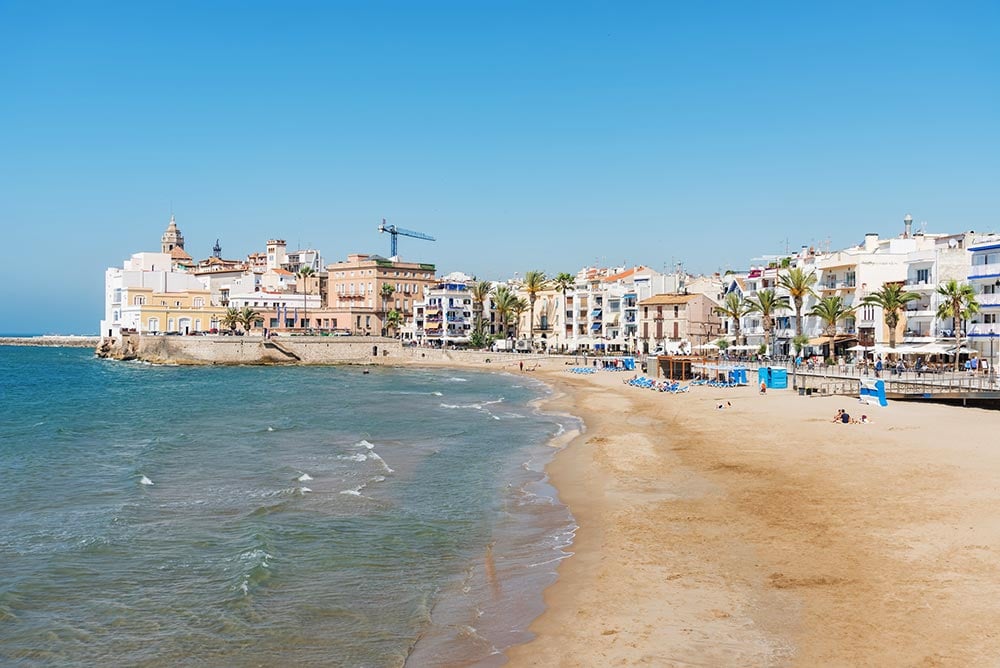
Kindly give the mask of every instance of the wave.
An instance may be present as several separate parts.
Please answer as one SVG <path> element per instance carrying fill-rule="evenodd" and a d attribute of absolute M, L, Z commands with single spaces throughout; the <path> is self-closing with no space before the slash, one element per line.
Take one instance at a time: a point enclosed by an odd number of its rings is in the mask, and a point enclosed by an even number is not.
<path fill-rule="evenodd" d="M 367 460 L 367 455 L 363 453 L 357 453 L 350 455 L 344 455 L 338 456 L 338 459 L 348 461 L 363 462 Z"/>
<path fill-rule="evenodd" d="M 386 473 L 394 473 L 394 469 L 390 468 L 383 458 L 373 451 L 371 451 L 369 455 L 370 459 L 378 461 L 384 469 Z"/>
<path fill-rule="evenodd" d="M 478 402 L 466 404 L 454 404 L 440 403 L 439 406 L 443 408 L 454 409 L 464 409 L 487 410 L 486 407 L 492 405 L 498 404 L 503 402 L 505 398 L 501 397 L 501 398 L 494 400 Z"/>
<path fill-rule="evenodd" d="M 271 561 L 275 558 L 262 547 L 254 547 L 239 554 L 235 560 L 241 564 L 241 571 L 238 582 L 232 589 L 240 591 L 243 596 L 249 596 L 251 588 L 262 584 L 271 577 Z"/>
<path fill-rule="evenodd" d="M 154 482 L 146 476 L 142 475 L 139 482 L 142 486 L 143 485 L 149 486 L 154 485 Z"/>
<path fill-rule="evenodd" d="M 300 482 L 304 482 L 313 480 L 313 477 L 311 476 L 307 473 L 303 473 L 298 477 L 295 479 Z"/>

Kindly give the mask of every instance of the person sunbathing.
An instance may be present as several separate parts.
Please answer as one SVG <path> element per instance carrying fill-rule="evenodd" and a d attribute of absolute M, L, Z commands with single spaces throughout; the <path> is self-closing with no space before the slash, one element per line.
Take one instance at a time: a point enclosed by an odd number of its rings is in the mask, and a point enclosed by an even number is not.
<path fill-rule="evenodd" d="M 838 410 L 833 419 L 834 424 L 842 421 L 842 417 L 844 413 L 844 409 L 838 409 Z"/>

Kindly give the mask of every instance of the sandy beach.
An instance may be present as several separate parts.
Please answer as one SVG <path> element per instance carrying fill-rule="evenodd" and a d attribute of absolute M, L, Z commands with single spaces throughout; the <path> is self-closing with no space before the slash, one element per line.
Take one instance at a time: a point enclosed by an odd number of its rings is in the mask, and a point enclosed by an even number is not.
<path fill-rule="evenodd" d="M 587 430 L 560 453 L 550 467 L 551 478 L 580 524 L 573 555 L 560 566 L 558 582 L 545 592 L 547 610 L 531 627 L 536 640 L 508 651 L 511 666 L 597 666 L 620 665 L 693 666 L 995 666 L 1000 660 L 1000 452 L 1000 413 L 927 404 L 891 403 L 888 408 L 866 407 L 847 397 L 800 397 L 789 389 L 760 396 L 755 388 L 721 389 L 695 387 L 687 394 L 670 395 L 624 385 L 631 373 L 569 374 L 562 360 L 551 359 L 531 373 L 558 389 L 549 408 L 582 416 Z M 872 424 L 833 424 L 837 408 L 872 417 Z"/>

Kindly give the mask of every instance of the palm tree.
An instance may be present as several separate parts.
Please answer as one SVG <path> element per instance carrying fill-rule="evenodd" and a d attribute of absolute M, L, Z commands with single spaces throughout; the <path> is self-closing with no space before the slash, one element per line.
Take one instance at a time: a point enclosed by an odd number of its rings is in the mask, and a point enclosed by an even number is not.
<path fill-rule="evenodd" d="M 829 296 L 823 298 L 813 306 L 808 315 L 817 317 L 825 323 L 825 330 L 830 338 L 830 347 L 829 351 L 831 359 L 833 356 L 837 325 L 839 321 L 853 314 L 856 309 L 845 306 L 842 296 Z"/>
<path fill-rule="evenodd" d="M 949 280 L 938 286 L 936 292 L 944 300 L 937 309 L 936 318 L 944 320 L 951 318 L 953 323 L 953 332 L 955 340 L 955 371 L 960 370 L 959 353 L 961 345 L 961 320 L 969 318 L 979 311 L 979 304 L 975 297 L 975 290 L 967 283 L 961 283 L 954 279 Z"/>
<path fill-rule="evenodd" d="M 548 286 L 548 280 L 544 272 L 535 270 L 527 272 L 522 286 L 523 290 L 528 293 L 528 304 L 530 309 L 529 320 L 529 339 L 533 345 L 534 321 L 534 307 L 538 293 L 544 291 Z"/>
<path fill-rule="evenodd" d="M 722 305 L 714 308 L 715 312 L 719 315 L 725 316 L 733 319 L 734 323 L 734 333 L 737 346 L 741 343 L 740 339 L 741 335 L 741 319 L 751 312 L 750 305 L 740 292 L 731 292 L 726 295 Z"/>
<path fill-rule="evenodd" d="M 382 306 L 383 322 L 384 324 L 387 317 L 388 306 L 387 305 L 388 300 L 391 299 L 396 290 L 395 286 L 390 283 L 383 283 L 381 286 L 380 291 L 382 299 Z M 387 333 L 388 327 L 384 326 L 382 332 L 383 336 Z"/>
<path fill-rule="evenodd" d="M 315 274 L 314 270 L 309 266 L 302 266 L 297 273 L 298 279 L 296 288 L 298 288 L 298 282 L 302 283 L 304 299 L 304 311 L 303 318 L 308 328 L 307 298 L 306 280 Z"/>
<path fill-rule="evenodd" d="M 524 312 L 530 308 L 529 302 L 523 298 L 519 297 L 516 297 L 511 305 L 510 309 L 514 317 L 514 335 L 516 339 L 519 335 L 520 320 Z"/>
<path fill-rule="evenodd" d="M 261 313 L 249 306 L 245 306 L 239 313 L 238 318 L 238 322 L 244 326 L 245 331 L 249 334 L 251 331 L 255 323 L 261 321 Z"/>
<path fill-rule="evenodd" d="M 757 293 L 756 296 L 747 300 L 750 308 L 750 312 L 760 314 L 762 318 L 762 322 L 765 335 L 765 344 L 770 339 L 774 326 L 774 317 L 777 312 L 781 310 L 786 310 L 789 308 L 787 296 L 778 296 L 774 289 L 765 289 Z"/>
<path fill-rule="evenodd" d="M 402 324 L 403 316 L 398 310 L 392 308 L 386 315 L 386 324 L 387 330 L 390 334 Z"/>
<path fill-rule="evenodd" d="M 802 267 L 793 267 L 779 277 L 779 285 L 787 290 L 794 306 L 796 317 L 796 335 L 800 337 L 803 333 L 801 313 L 804 301 L 807 296 L 816 296 L 812 287 L 817 281 L 817 275 L 814 271 L 806 272 Z"/>
<path fill-rule="evenodd" d="M 868 295 L 862 299 L 862 304 L 880 307 L 883 311 L 884 322 L 889 329 L 889 348 L 895 348 L 896 340 L 896 330 L 901 314 L 907 303 L 919 299 L 919 294 L 904 291 L 901 283 L 884 283 L 881 289 Z"/>
<path fill-rule="evenodd" d="M 489 299 L 493 288 L 491 283 L 487 281 L 478 281 L 472 287 L 470 292 L 474 308 L 474 330 L 482 334 L 484 327 L 484 320 L 483 315 L 485 302 Z"/>
<path fill-rule="evenodd" d="M 226 312 L 221 321 L 224 326 L 229 328 L 231 332 L 235 330 L 237 326 L 241 321 L 241 313 L 239 309 L 235 307 L 229 307 Z"/>
<path fill-rule="evenodd" d="M 517 300 L 517 296 L 505 285 L 498 285 L 493 292 L 493 304 L 500 322 L 500 330 L 504 339 L 506 339 L 509 333 L 507 327 L 508 320 L 512 312 L 513 303 Z"/>

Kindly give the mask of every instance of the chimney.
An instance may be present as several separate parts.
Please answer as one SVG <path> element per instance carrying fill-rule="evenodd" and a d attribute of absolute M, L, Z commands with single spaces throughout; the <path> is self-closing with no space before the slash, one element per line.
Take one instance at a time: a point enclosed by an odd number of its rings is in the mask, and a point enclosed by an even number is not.
<path fill-rule="evenodd" d="M 909 213 L 904 216 L 904 233 L 903 238 L 911 238 L 912 222 L 912 217 Z"/>
<path fill-rule="evenodd" d="M 876 233 L 866 233 L 864 240 L 864 247 L 866 251 L 870 252 L 874 251 L 877 247 L 879 239 L 879 235 Z"/>

